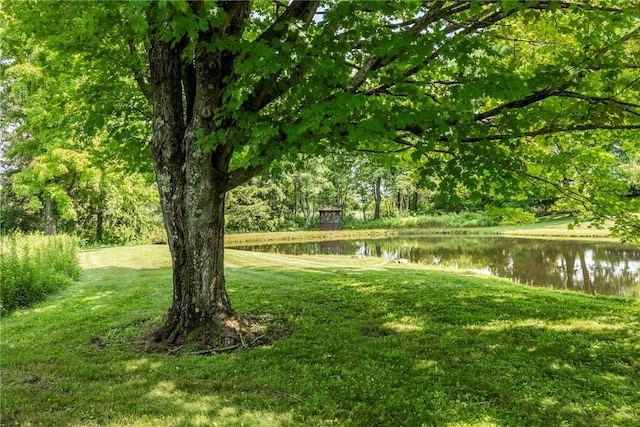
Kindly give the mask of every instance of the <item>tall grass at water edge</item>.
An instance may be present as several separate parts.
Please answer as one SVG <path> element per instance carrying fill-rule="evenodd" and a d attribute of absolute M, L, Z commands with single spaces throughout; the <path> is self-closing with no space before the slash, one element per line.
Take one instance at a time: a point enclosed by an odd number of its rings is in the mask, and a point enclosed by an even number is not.
<path fill-rule="evenodd" d="M 491 218 L 482 212 L 463 212 L 461 213 L 449 213 L 403 217 L 389 217 L 365 222 L 359 221 L 343 221 L 342 228 L 347 229 L 374 229 L 378 228 L 382 229 L 397 228 L 450 228 L 491 226 L 498 225 L 499 221 Z"/>
<path fill-rule="evenodd" d="M 76 251 L 77 243 L 75 239 L 66 235 L 51 236 L 33 235 L 11 235 L 3 237 L 0 241 L 0 315 L 5 315 L 21 308 L 27 308 L 53 294 L 79 278 L 81 270 Z"/>

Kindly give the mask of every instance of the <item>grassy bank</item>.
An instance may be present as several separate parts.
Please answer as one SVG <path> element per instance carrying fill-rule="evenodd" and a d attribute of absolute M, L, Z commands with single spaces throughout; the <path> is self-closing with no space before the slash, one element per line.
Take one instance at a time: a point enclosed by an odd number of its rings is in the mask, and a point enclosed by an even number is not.
<path fill-rule="evenodd" d="M 229 250 L 227 268 L 229 293 L 238 310 L 260 318 L 281 336 L 270 345 L 252 350 L 214 356 L 145 354 L 135 342 L 161 319 L 170 302 L 170 260 L 165 246 L 97 249 L 80 254 L 87 269 L 82 280 L 36 308 L 2 319 L 2 425 L 93 426 L 375 426 L 636 426 L 640 415 L 640 302 L 528 288 L 495 279 L 409 266 L 378 266 L 376 259 L 358 260 L 342 257 L 289 257 Z"/>
<path fill-rule="evenodd" d="M 569 239 L 599 239 L 616 240 L 607 229 L 600 229 L 590 228 L 587 222 L 571 229 L 567 226 L 573 222 L 573 218 L 565 217 L 546 219 L 534 224 L 511 226 L 471 227 L 452 227 L 446 228 L 434 226 L 417 227 L 411 222 L 406 222 L 407 226 L 372 229 L 352 229 L 332 231 L 305 231 L 226 234 L 225 239 L 225 244 L 231 247 L 252 244 L 332 240 L 393 237 L 398 236 L 433 235 L 495 235 L 518 237 Z"/>
<path fill-rule="evenodd" d="M 569 217 L 556 218 L 543 220 L 537 223 L 518 226 L 503 226 L 489 227 L 488 230 L 500 235 L 511 236 L 557 238 L 580 239 L 610 239 L 614 240 L 608 228 L 600 229 L 593 227 L 587 222 L 570 229 L 568 225 L 572 223 L 573 219 Z M 608 222 L 605 226 L 609 227 L 614 224 Z"/>
<path fill-rule="evenodd" d="M 303 231 L 248 233 L 225 234 L 225 245 L 233 247 L 249 244 L 272 243 L 305 242 L 367 238 L 381 238 L 401 234 L 404 230 L 382 229 L 369 229 L 365 230 L 347 230 L 325 231 Z"/>

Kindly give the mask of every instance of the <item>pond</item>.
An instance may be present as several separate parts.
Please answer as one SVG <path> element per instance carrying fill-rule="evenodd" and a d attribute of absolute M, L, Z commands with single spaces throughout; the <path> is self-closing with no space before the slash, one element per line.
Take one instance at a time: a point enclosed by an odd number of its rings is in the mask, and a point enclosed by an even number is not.
<path fill-rule="evenodd" d="M 636 245 L 625 245 L 613 242 L 553 240 L 495 237 L 422 237 L 362 240 L 349 240 L 243 246 L 236 249 L 287 254 L 336 254 L 367 257 L 391 258 L 404 258 L 414 263 L 442 266 L 483 273 L 510 279 L 520 284 L 583 292 L 589 294 L 601 294 L 640 298 L 640 247 Z"/>

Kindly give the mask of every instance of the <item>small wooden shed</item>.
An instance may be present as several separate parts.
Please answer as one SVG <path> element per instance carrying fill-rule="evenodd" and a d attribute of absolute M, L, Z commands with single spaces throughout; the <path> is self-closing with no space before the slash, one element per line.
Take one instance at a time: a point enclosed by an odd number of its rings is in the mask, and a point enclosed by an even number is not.
<path fill-rule="evenodd" d="M 336 230 L 340 229 L 341 209 L 337 209 L 332 207 L 325 208 L 319 209 L 319 230 Z"/>

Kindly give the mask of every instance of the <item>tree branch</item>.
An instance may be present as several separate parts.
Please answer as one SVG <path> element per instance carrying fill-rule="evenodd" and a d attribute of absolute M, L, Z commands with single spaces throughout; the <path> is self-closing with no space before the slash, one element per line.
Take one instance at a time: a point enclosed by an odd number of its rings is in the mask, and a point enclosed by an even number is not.
<path fill-rule="evenodd" d="M 189 39 L 185 34 L 177 45 L 180 52 L 182 71 L 182 83 L 185 100 L 186 120 L 187 125 L 190 123 L 193 117 L 196 94 L 196 72 L 191 53 L 185 56 L 185 51 L 189 45 Z"/>
<path fill-rule="evenodd" d="M 533 93 L 521 99 L 508 102 L 494 108 L 485 112 L 475 114 L 473 119 L 477 122 L 480 122 L 498 115 L 504 111 L 504 110 L 521 108 L 538 102 L 558 94 L 563 90 L 570 86 L 570 83 L 565 83 L 559 87 L 547 88 Z"/>
<path fill-rule="evenodd" d="M 609 12 L 618 13 L 622 13 L 626 10 L 620 8 L 612 7 L 598 6 L 591 4 L 581 2 L 563 1 L 556 1 L 542 0 L 531 6 L 529 6 L 533 9 L 546 9 L 552 5 L 560 7 L 564 9 L 568 9 L 571 7 L 578 7 L 585 10 L 592 10 Z M 524 0 L 519 0 L 522 2 Z"/>
<path fill-rule="evenodd" d="M 225 186 L 224 191 L 229 191 L 248 181 L 248 180 L 257 175 L 264 169 L 264 165 L 256 165 L 243 168 L 235 169 L 227 174 L 227 181 Z"/>
<path fill-rule="evenodd" d="M 459 142 L 466 143 L 475 143 L 480 142 L 506 140 L 524 137 L 533 137 L 558 133 L 576 132 L 592 130 L 636 130 L 640 129 L 640 124 L 634 125 L 609 125 L 588 124 L 584 125 L 574 125 L 561 128 L 553 127 L 544 127 L 537 130 L 525 132 L 518 134 L 512 134 L 508 135 L 504 134 L 496 135 L 491 135 L 480 137 L 464 138 Z M 443 142 L 448 142 L 448 138 L 439 138 L 438 141 Z"/>
<path fill-rule="evenodd" d="M 251 1 L 229 1 L 225 2 L 220 2 L 224 5 L 223 9 L 226 11 L 226 16 L 225 20 L 219 28 L 220 34 L 225 34 L 228 28 L 232 26 L 243 26 L 244 20 L 250 14 L 246 11 L 251 8 Z M 240 22 L 236 21 L 240 18 Z"/>
<path fill-rule="evenodd" d="M 594 213 L 601 218 L 615 220 L 615 218 L 605 212 L 608 210 L 603 206 L 595 201 L 591 198 L 583 195 L 576 191 L 568 188 L 560 183 L 555 182 L 540 176 L 534 175 L 525 171 L 523 174 L 525 178 L 540 182 L 554 188 L 562 195 L 581 204 L 586 209 Z"/>
<path fill-rule="evenodd" d="M 475 122 L 479 122 L 494 117 L 508 109 L 512 109 L 521 108 L 554 96 L 571 97 L 578 98 L 595 102 L 599 99 L 599 102 L 609 101 L 629 107 L 638 107 L 638 105 L 625 103 L 617 100 L 604 98 L 592 97 L 584 95 L 580 95 L 574 92 L 566 91 L 574 82 L 570 80 L 558 86 L 544 89 L 533 93 L 519 100 L 508 102 L 483 113 L 479 113 L 474 115 Z M 640 31 L 640 27 L 637 27 L 623 36 L 616 42 L 603 47 L 592 55 L 586 57 L 586 61 L 591 62 L 602 57 L 613 45 L 627 41 Z M 578 78 L 582 78 L 587 74 L 584 70 L 577 73 Z"/>
<path fill-rule="evenodd" d="M 256 42 L 272 42 L 276 40 L 280 41 L 285 35 L 290 34 L 288 41 L 294 45 L 298 43 L 299 37 L 297 33 L 292 34 L 288 26 L 295 22 L 302 22 L 302 30 L 307 29 L 310 24 L 319 5 L 319 1 L 309 1 L 295 0 L 289 6 L 267 30 L 259 36 Z M 283 85 L 279 80 L 283 72 L 282 68 L 261 78 L 241 108 L 245 110 L 255 112 L 259 111 L 271 102 L 281 96 L 289 85 L 287 80 L 287 84 Z M 300 74 L 304 74 L 303 61 L 301 61 L 295 69 L 293 76 L 299 77 Z"/>
<path fill-rule="evenodd" d="M 460 23 L 452 23 L 442 31 L 450 36 L 441 47 L 435 50 L 419 64 L 410 67 L 403 73 L 403 77 L 406 78 L 413 76 L 425 68 L 432 60 L 438 56 L 443 48 L 448 45 L 449 41 L 454 39 L 456 35 L 465 35 L 473 31 L 491 26 L 504 19 L 516 13 L 517 9 L 505 10 L 499 9 L 490 13 L 484 11 L 479 14 Z M 467 4 L 463 3 L 454 5 L 446 9 L 442 9 L 440 14 L 434 17 L 432 23 L 439 19 L 467 10 L 470 6 L 470 3 Z M 395 85 L 395 83 L 388 83 L 369 90 L 364 93 L 368 94 L 372 91 L 377 91 L 387 89 Z M 455 32 L 462 29 L 459 33 Z"/>
<path fill-rule="evenodd" d="M 310 24 L 319 5 L 319 1 L 293 0 L 285 10 L 256 40 L 258 42 L 276 40 L 281 39 L 289 30 L 289 24 L 298 21 L 303 21 L 305 29 Z"/>
<path fill-rule="evenodd" d="M 133 73 L 134 78 L 141 92 L 150 103 L 152 102 L 152 93 L 151 88 L 149 83 L 144 76 L 139 68 L 134 66 L 130 68 Z M 138 55 L 133 36 L 129 36 L 128 43 L 129 50 L 131 57 L 135 59 Z"/>
<path fill-rule="evenodd" d="M 538 40 L 519 38 L 504 36 L 499 34 L 489 33 L 488 37 L 501 40 L 531 44 L 532 45 L 554 45 L 566 47 L 569 46 L 565 43 L 563 43 L 554 41 Z"/>
<path fill-rule="evenodd" d="M 609 50 L 616 44 L 623 43 L 630 40 L 640 32 L 640 27 L 637 27 L 632 30 L 623 36 L 618 40 L 614 43 L 609 44 L 604 46 L 598 51 L 590 58 L 593 63 L 593 59 L 599 59 Z"/>
<path fill-rule="evenodd" d="M 432 3 L 433 7 L 421 17 L 414 21 L 416 22 L 404 33 L 415 38 L 424 36 L 422 33 L 432 24 L 448 15 L 457 13 L 470 8 L 470 2 L 456 3 L 444 9 L 445 2 Z M 393 62 L 401 56 L 403 52 L 401 51 L 391 55 L 381 56 L 371 55 L 367 61 L 352 78 L 345 88 L 346 91 L 354 93 L 363 85 L 371 71 L 375 71 Z"/>
<path fill-rule="evenodd" d="M 555 94 L 555 96 L 561 97 L 572 98 L 583 100 L 591 103 L 614 104 L 624 108 L 626 111 L 635 115 L 640 115 L 640 112 L 630 110 L 631 108 L 635 108 L 640 109 L 640 104 L 631 103 L 619 100 L 614 97 L 606 97 L 590 96 L 570 91 L 562 91 Z"/>
<path fill-rule="evenodd" d="M 354 151 L 356 152 L 374 154 L 392 154 L 404 152 L 409 150 L 411 148 L 409 147 L 404 147 L 399 149 L 393 150 L 392 149 L 386 150 L 367 149 L 359 148 L 355 148 Z"/>

